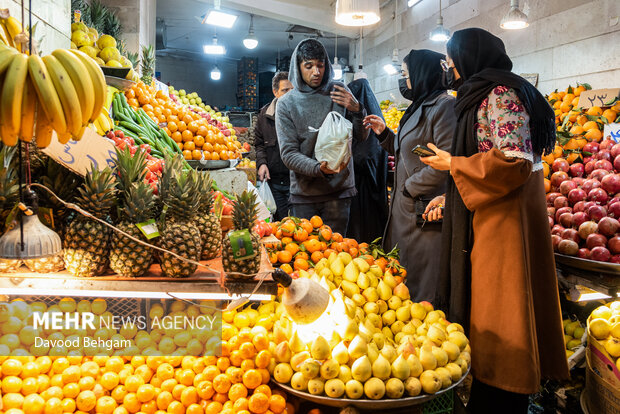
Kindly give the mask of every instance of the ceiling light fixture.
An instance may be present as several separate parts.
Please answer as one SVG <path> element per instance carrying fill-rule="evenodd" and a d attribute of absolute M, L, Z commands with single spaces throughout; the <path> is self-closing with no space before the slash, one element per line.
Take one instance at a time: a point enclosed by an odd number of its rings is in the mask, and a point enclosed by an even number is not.
<path fill-rule="evenodd" d="M 372 25 L 380 21 L 380 7 L 379 0 L 337 0 L 336 5 L 336 12 L 335 19 L 336 23 L 345 26 L 365 26 Z"/>
<path fill-rule="evenodd" d="M 210 73 L 210 77 L 212 80 L 216 80 L 216 81 L 221 79 L 221 72 L 217 65 L 215 65 L 215 66 Z"/>
<path fill-rule="evenodd" d="M 218 26 L 228 28 L 232 28 L 238 17 L 239 16 L 235 15 L 221 11 L 220 8 L 221 0 L 214 0 L 214 9 L 211 10 L 206 17 L 202 22 L 203 24 L 206 23 L 210 25 Z"/>
<path fill-rule="evenodd" d="M 439 41 L 444 42 L 450 39 L 450 31 L 444 27 L 443 22 L 441 3 L 441 0 L 439 0 L 439 17 L 437 21 L 437 25 L 430 34 L 430 39 L 434 41 Z"/>
<path fill-rule="evenodd" d="M 421 0 L 408 0 L 408 7 L 411 7 L 419 2 Z"/>
<path fill-rule="evenodd" d="M 395 4 L 394 19 L 394 50 L 393 48 L 391 63 L 384 65 L 383 70 L 390 76 L 394 75 L 398 73 L 400 68 L 400 62 L 398 48 L 398 29 L 396 23 L 396 18 L 398 11 L 398 0 L 396 0 Z"/>
<path fill-rule="evenodd" d="M 217 44 L 217 35 L 214 35 L 212 44 L 204 45 L 203 48 L 205 54 L 223 55 L 226 54 L 226 50 L 224 46 L 220 45 Z"/>
<path fill-rule="evenodd" d="M 525 28 L 529 26 L 529 24 L 527 20 L 528 16 L 523 12 L 519 8 L 519 0 L 511 0 L 510 10 L 502 19 L 500 25 L 501 28 L 509 30 L 516 30 Z"/>
<path fill-rule="evenodd" d="M 253 49 L 257 47 L 258 45 L 258 40 L 255 35 L 254 33 L 253 20 L 254 15 L 252 13 L 251 18 L 248 35 L 244 38 L 243 42 L 244 46 L 248 49 Z"/>

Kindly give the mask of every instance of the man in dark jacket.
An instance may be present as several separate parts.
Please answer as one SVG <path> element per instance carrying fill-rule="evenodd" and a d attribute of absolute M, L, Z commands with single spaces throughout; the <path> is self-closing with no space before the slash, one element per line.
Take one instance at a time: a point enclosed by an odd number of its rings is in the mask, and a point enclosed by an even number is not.
<path fill-rule="evenodd" d="M 294 88 L 288 78 L 288 72 L 277 72 L 272 81 L 272 90 L 275 97 L 270 104 L 263 107 L 259 113 L 255 130 L 255 138 L 257 175 L 260 181 L 269 180 L 269 186 L 277 205 L 277 210 L 274 214 L 274 220 L 279 221 L 289 214 L 290 206 L 289 199 L 290 177 L 290 170 L 283 164 L 280 154 L 280 149 L 275 124 L 275 112 L 278 99 Z"/>
<path fill-rule="evenodd" d="M 289 78 L 295 89 L 280 100 L 277 107 L 276 124 L 283 162 L 291 171 L 291 201 L 293 213 L 296 217 L 309 218 L 317 214 L 335 231 L 345 235 L 350 213 L 351 200 L 357 193 L 355 186 L 353 163 L 343 164 L 335 170 L 329 169 L 326 162 L 319 162 L 314 156 L 317 132 L 330 112 L 335 111 L 352 121 L 354 139 L 366 140 L 369 132 L 362 125 L 366 112 L 344 84 L 333 81 L 333 72 L 327 52 L 322 44 L 314 39 L 306 39 L 299 44 L 293 53 L 291 60 Z"/>

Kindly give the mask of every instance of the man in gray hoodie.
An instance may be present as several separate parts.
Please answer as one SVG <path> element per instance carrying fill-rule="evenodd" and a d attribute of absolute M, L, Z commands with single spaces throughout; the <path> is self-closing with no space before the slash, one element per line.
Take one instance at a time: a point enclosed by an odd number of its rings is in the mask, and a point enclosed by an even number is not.
<path fill-rule="evenodd" d="M 309 219 L 316 214 L 335 231 L 344 235 L 348 224 L 351 201 L 356 192 L 353 163 L 343 164 L 336 170 L 330 170 L 325 162 L 321 163 L 314 158 L 314 149 L 318 134 L 308 128 L 319 129 L 328 114 L 332 111 L 337 111 L 353 123 L 353 138 L 365 140 L 368 136 L 368 130 L 364 128 L 362 121 L 367 113 L 343 83 L 332 81 L 333 72 L 327 52 L 322 44 L 314 39 L 308 39 L 299 43 L 292 56 L 289 73 L 289 78 L 295 89 L 287 94 L 279 100 L 276 113 L 276 128 L 279 141 L 282 161 L 290 170 L 290 190 L 293 216 Z"/>

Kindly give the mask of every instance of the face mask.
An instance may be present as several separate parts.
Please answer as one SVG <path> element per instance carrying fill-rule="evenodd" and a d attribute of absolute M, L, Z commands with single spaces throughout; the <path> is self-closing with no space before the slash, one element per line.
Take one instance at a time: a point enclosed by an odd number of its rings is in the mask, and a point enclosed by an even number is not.
<path fill-rule="evenodd" d="M 399 90 L 401 94 L 404 98 L 409 100 L 413 100 L 413 90 L 409 89 L 407 85 L 407 79 L 403 78 L 398 80 Z"/>
<path fill-rule="evenodd" d="M 463 84 L 463 78 L 455 79 L 454 68 L 455 67 L 450 67 L 448 71 L 449 72 L 444 72 L 444 80 L 445 86 L 446 86 L 450 89 L 454 90 L 458 90 L 461 85 Z"/>

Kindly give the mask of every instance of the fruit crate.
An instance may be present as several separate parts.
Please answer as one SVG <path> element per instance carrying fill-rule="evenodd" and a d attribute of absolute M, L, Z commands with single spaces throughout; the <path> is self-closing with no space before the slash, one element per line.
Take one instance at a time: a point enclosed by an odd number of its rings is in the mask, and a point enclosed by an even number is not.
<path fill-rule="evenodd" d="M 452 413 L 454 408 L 454 392 L 455 391 L 451 390 L 442 394 L 430 401 L 424 404 L 422 414 L 445 414 Z"/>
<path fill-rule="evenodd" d="M 107 297 L 98 299 L 105 299 L 107 303 L 106 311 L 111 312 L 114 316 L 137 317 L 144 313 L 146 307 L 146 303 L 144 299 L 136 298 L 120 298 Z M 35 296 L 21 297 L 30 302 L 43 302 L 49 307 L 58 303 L 63 297 L 59 296 Z M 91 302 L 98 297 L 75 297 L 74 299 L 77 303 L 81 300 L 87 300 Z"/>

